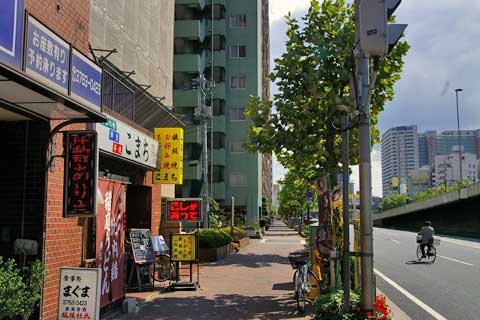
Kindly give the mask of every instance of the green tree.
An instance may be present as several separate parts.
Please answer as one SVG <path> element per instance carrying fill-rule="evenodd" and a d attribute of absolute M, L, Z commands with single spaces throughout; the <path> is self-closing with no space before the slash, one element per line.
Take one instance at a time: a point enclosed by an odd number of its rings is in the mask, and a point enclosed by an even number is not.
<path fill-rule="evenodd" d="M 410 202 L 410 198 L 405 194 L 401 194 L 391 197 L 385 197 L 382 203 L 382 210 L 386 210 L 398 207 L 405 205 Z"/>
<path fill-rule="evenodd" d="M 335 184 L 341 156 L 341 140 L 338 132 L 331 124 L 339 119 L 335 119 L 336 106 L 341 104 L 349 108 L 351 121 L 355 122 L 357 117 L 352 96 L 354 64 L 353 52 L 355 43 L 353 15 L 353 5 L 343 0 L 324 0 L 320 5 L 318 0 L 312 0 L 309 10 L 300 23 L 289 14 L 286 18 L 288 39 L 285 53 L 275 61 L 275 66 L 270 78 L 277 83 L 279 93 L 273 96 L 273 101 L 263 101 L 258 97 L 251 97 L 245 113 L 252 121 L 249 131 L 248 149 L 264 152 L 274 152 L 281 163 L 289 169 L 293 169 L 307 181 L 313 181 L 321 176 L 330 175 L 331 183 Z M 393 86 L 399 80 L 403 65 L 403 59 L 410 46 L 405 42 L 399 42 L 388 56 L 382 60 L 371 59 L 372 74 L 376 74 L 376 85 L 372 92 L 371 120 L 372 126 L 372 143 L 379 142 L 379 133 L 375 126 L 380 112 L 384 109 L 385 103 L 394 97 Z M 357 129 L 350 130 L 351 152 L 350 156 L 352 164 L 357 164 L 358 144 Z"/>
<path fill-rule="evenodd" d="M 287 217 L 292 216 L 296 216 L 307 210 L 307 206 L 306 195 L 307 191 L 312 191 L 313 187 L 310 183 L 298 176 L 296 172 L 290 169 L 286 174 L 283 180 L 279 181 L 281 188 L 278 195 L 279 207 L 279 213 L 283 216 Z"/>

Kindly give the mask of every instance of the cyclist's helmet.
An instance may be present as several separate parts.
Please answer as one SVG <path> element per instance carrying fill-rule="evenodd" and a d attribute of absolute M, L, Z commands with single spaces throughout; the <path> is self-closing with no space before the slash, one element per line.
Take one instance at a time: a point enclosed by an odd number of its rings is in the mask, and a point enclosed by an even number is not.
<path fill-rule="evenodd" d="M 431 226 L 431 221 L 425 221 L 425 225 L 427 226 Z"/>

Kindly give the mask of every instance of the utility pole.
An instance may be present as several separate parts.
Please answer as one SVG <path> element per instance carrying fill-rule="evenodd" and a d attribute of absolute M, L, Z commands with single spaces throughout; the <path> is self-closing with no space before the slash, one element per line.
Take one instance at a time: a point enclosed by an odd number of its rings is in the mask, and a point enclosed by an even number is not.
<path fill-rule="evenodd" d="M 361 297 L 361 305 L 364 310 L 373 310 L 375 295 L 373 267 L 373 225 L 371 209 L 372 186 L 371 175 L 371 147 L 370 124 L 370 107 L 368 103 L 368 99 L 370 85 L 369 70 L 369 56 L 363 52 L 361 46 L 357 45 L 355 49 L 356 72 L 357 86 L 357 105 L 359 113 L 359 165 L 360 187 L 360 220 L 361 270 L 362 274 L 361 283 L 362 292 Z M 358 44 L 360 40 L 360 23 L 359 19 L 360 5 L 361 0 L 355 0 L 354 4 L 355 8 L 355 17 L 356 43 Z"/>
<path fill-rule="evenodd" d="M 233 235 L 234 219 L 234 205 L 235 197 L 232 196 L 231 199 L 231 217 L 230 221 L 231 231 L 231 236 L 233 239 Z"/>
<path fill-rule="evenodd" d="M 343 262 L 342 260 L 343 278 L 344 304 L 344 308 L 346 311 L 350 310 L 351 301 L 350 296 L 350 286 L 351 288 L 350 279 L 350 243 L 349 224 L 350 220 L 349 215 L 349 133 L 348 128 L 349 124 L 348 113 L 348 109 L 344 106 L 338 106 L 337 110 L 341 115 L 342 122 L 341 126 L 342 136 L 342 166 L 343 176 L 342 180 L 343 188 L 343 242 Z"/>
<path fill-rule="evenodd" d="M 214 35 L 214 0 L 211 0 L 211 57 L 210 61 L 211 65 L 210 70 L 212 84 L 214 80 L 214 43 L 213 39 Z M 213 144 L 214 120 L 212 115 L 210 123 L 211 131 L 210 130 L 211 136 L 211 156 L 210 163 L 211 161 L 210 171 L 211 183 L 210 190 L 210 194 L 213 198 L 213 167 L 214 169 L 213 154 L 214 151 Z M 213 116 L 214 96 L 214 90 L 211 90 L 210 95 L 210 104 L 212 108 L 212 114 Z"/>
<path fill-rule="evenodd" d="M 196 112 L 196 116 L 200 118 L 202 126 L 203 146 L 203 150 L 202 154 L 203 160 L 203 186 L 204 190 L 203 201 L 204 228 L 208 228 L 209 224 L 208 218 L 209 204 L 209 181 L 208 168 L 209 170 L 208 161 L 208 123 L 212 116 L 212 108 L 206 105 L 206 101 L 207 91 L 212 90 L 213 86 L 213 81 L 208 81 L 202 73 L 198 78 L 194 79 L 192 85 L 193 88 L 199 89 L 202 95 L 202 105 L 199 111 L 200 112 Z"/>
<path fill-rule="evenodd" d="M 456 100 L 457 122 L 457 131 L 458 145 L 459 159 L 460 181 L 464 180 L 463 179 L 462 160 L 461 140 L 460 129 L 459 112 L 458 93 L 464 90 L 461 88 L 457 88 L 456 90 L 455 88 Z"/>

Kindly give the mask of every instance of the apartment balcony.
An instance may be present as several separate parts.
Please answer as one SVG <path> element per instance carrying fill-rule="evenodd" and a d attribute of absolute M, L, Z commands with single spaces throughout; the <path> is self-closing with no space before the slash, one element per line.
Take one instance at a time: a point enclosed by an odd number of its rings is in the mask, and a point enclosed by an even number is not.
<path fill-rule="evenodd" d="M 226 67 L 226 51 L 224 50 L 215 50 L 213 54 L 213 61 L 214 59 L 213 65 L 216 67 Z M 211 56 L 211 55 L 210 51 L 208 51 L 206 59 L 208 68 L 210 66 Z"/>
<path fill-rule="evenodd" d="M 204 55 L 196 54 L 174 54 L 174 71 L 177 72 L 190 72 L 188 73 L 199 72 L 205 68 L 205 62 Z"/>
<path fill-rule="evenodd" d="M 226 164 L 226 153 L 224 148 L 220 149 L 213 149 L 213 154 L 212 156 L 214 165 L 225 166 Z"/>
<path fill-rule="evenodd" d="M 207 30 L 205 26 L 205 23 L 200 20 L 175 20 L 174 25 L 174 33 L 175 37 L 194 38 L 199 38 L 202 42 L 206 35 Z"/>
<path fill-rule="evenodd" d="M 173 102 L 176 108 L 177 107 L 196 107 L 200 105 L 201 103 L 201 96 L 198 90 L 187 90 L 179 89 L 173 91 Z"/>
<path fill-rule="evenodd" d="M 213 34 L 220 34 L 225 35 L 226 33 L 226 19 L 222 19 L 218 20 L 214 20 L 213 23 Z M 207 20 L 206 25 L 207 30 L 210 32 L 211 28 L 211 20 Z M 217 4 L 217 0 L 215 0 L 216 5 Z"/>
<path fill-rule="evenodd" d="M 221 182 L 219 183 L 213 183 L 212 187 L 213 193 L 212 195 L 214 199 L 223 200 L 227 199 L 226 198 L 225 193 L 226 193 L 226 189 L 225 182 Z"/>
<path fill-rule="evenodd" d="M 201 130 L 200 126 L 188 126 L 184 131 L 184 143 L 187 144 L 202 144 L 202 137 Z"/>
<path fill-rule="evenodd" d="M 226 132 L 226 120 L 224 115 L 220 116 L 214 116 L 213 119 L 213 131 L 216 132 Z"/>
<path fill-rule="evenodd" d="M 202 178 L 202 168 L 201 163 L 197 160 L 194 160 L 190 161 L 186 161 L 184 164 L 184 179 L 187 180 L 201 180 Z"/>
<path fill-rule="evenodd" d="M 224 99 L 225 101 L 226 97 L 226 86 L 225 82 L 221 82 L 223 83 L 216 83 L 215 86 L 214 94 L 215 98 Z"/>

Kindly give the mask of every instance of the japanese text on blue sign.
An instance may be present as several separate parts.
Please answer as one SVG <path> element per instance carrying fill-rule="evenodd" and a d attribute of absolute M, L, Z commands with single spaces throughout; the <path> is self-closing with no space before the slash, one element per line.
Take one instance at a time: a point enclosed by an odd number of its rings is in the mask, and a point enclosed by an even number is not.
<path fill-rule="evenodd" d="M 68 94 L 68 84 L 70 65 L 70 48 L 68 44 L 45 27 L 39 22 L 32 17 L 28 16 L 25 59 L 26 63 L 26 71 L 37 76 L 40 81 L 53 86 L 63 92 Z"/>

